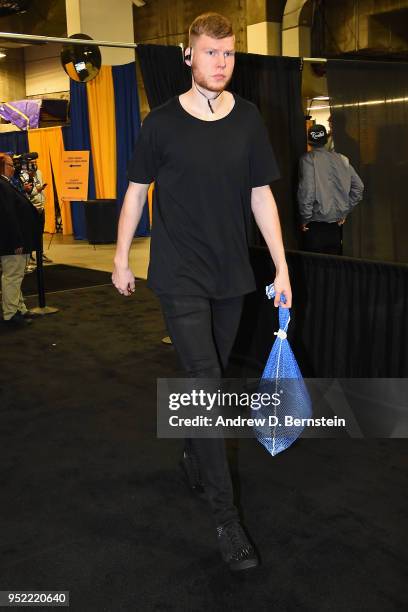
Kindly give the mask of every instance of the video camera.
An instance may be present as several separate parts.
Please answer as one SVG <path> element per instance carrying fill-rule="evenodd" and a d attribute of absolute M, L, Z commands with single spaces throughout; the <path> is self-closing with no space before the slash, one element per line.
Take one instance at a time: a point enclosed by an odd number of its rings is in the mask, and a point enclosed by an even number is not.
<path fill-rule="evenodd" d="M 23 186 L 29 183 L 32 183 L 34 177 L 37 171 L 37 166 L 36 161 L 38 158 L 38 152 L 27 152 L 29 153 L 17 154 L 13 154 L 12 158 L 15 170 L 14 174 L 14 178 L 22 183 Z"/>
<path fill-rule="evenodd" d="M 29 171 L 36 169 L 36 165 L 35 160 L 38 159 L 38 152 L 27 152 L 29 153 L 17 154 L 12 155 L 12 158 L 16 172 L 18 172 L 24 169 Z"/>

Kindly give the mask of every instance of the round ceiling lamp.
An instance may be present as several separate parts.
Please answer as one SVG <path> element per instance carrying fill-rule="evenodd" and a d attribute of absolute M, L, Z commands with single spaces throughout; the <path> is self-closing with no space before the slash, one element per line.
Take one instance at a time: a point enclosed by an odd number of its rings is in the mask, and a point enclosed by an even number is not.
<path fill-rule="evenodd" d="M 0 0 L 0 17 L 7 16 L 14 14 L 22 13 L 27 11 L 32 0 Z"/>
<path fill-rule="evenodd" d="M 79 82 L 88 82 L 97 76 L 101 67 L 101 54 L 98 46 L 94 45 L 89 45 L 71 44 L 67 43 L 62 47 L 61 54 L 61 63 L 68 76 L 73 80 Z M 93 40 L 90 36 L 83 34 L 73 34 L 69 38 L 88 40 Z"/>

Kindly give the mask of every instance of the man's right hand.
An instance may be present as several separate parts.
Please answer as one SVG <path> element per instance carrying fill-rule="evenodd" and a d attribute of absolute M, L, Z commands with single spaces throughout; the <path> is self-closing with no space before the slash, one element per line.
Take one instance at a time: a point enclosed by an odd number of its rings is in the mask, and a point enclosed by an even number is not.
<path fill-rule="evenodd" d="M 122 267 L 115 265 L 112 275 L 112 281 L 119 293 L 125 296 L 129 296 L 133 294 L 135 290 L 135 279 L 133 273 L 129 267 Z"/>
<path fill-rule="evenodd" d="M 112 277 L 113 284 L 120 293 L 125 296 L 130 296 L 135 290 L 135 281 L 134 276 L 129 267 L 129 253 L 134 235 L 142 214 L 149 187 L 149 184 L 142 184 L 130 182 L 126 192 L 119 219 L 116 252 L 114 258 L 114 267 Z"/>
<path fill-rule="evenodd" d="M 19 255 L 23 254 L 23 246 L 19 247 L 17 247 L 14 252 L 15 254 Z"/>

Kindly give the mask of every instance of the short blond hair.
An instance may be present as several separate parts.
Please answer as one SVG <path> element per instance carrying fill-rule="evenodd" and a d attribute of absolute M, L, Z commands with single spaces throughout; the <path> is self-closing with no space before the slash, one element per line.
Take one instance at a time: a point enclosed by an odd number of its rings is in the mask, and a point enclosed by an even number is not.
<path fill-rule="evenodd" d="M 196 17 L 190 26 L 189 31 L 189 42 L 190 46 L 195 39 L 204 34 L 216 39 L 220 39 L 233 36 L 234 35 L 232 23 L 229 19 L 220 14 L 213 12 L 207 12 Z"/>

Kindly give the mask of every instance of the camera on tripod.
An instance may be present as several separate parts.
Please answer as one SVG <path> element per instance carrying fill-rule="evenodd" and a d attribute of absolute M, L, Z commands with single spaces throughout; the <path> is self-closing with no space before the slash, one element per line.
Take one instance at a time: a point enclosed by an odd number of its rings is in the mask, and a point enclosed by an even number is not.
<path fill-rule="evenodd" d="M 33 179 L 34 179 L 37 168 L 36 160 L 38 159 L 38 152 L 27 152 L 29 153 L 18 154 L 14 154 L 12 157 L 15 170 L 15 178 L 19 180 L 23 185 L 23 186 L 32 183 Z"/>
<path fill-rule="evenodd" d="M 27 152 L 29 153 L 18 154 L 14 154 L 12 157 L 16 173 L 24 169 L 29 170 L 36 169 L 36 164 L 35 160 L 38 159 L 38 152 Z"/>

